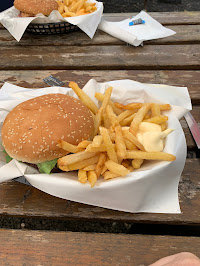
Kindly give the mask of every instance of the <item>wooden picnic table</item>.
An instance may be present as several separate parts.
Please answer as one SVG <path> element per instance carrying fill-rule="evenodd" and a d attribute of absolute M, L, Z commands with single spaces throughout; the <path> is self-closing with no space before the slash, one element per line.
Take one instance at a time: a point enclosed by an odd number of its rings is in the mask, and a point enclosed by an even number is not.
<path fill-rule="evenodd" d="M 200 154 L 198 150 L 185 120 L 181 118 L 181 124 L 185 134 L 188 150 L 186 163 L 179 185 L 179 196 L 182 214 L 166 214 L 144 213 L 135 214 L 105 209 L 65 200 L 48 195 L 34 188 L 15 181 L 0 184 L 0 265 L 7 265 L 148 265 L 162 257 L 184 251 L 189 251 L 200 257 Z M 100 82 L 121 79 L 130 79 L 147 83 L 157 83 L 180 86 L 187 86 L 192 100 L 193 108 L 191 113 L 200 125 L 200 12 L 175 12 L 173 13 L 150 13 L 151 16 L 178 33 L 170 37 L 145 42 L 143 47 L 133 47 L 100 31 L 97 32 L 92 40 L 80 31 L 68 34 L 55 36 L 39 36 L 26 33 L 18 44 L 4 27 L 0 27 L 0 86 L 7 82 L 28 88 L 39 88 L 47 86 L 42 79 L 51 74 L 66 83 L 73 80 L 83 86 L 89 79 L 94 78 Z M 117 20 L 129 17 L 134 14 L 104 14 L 108 19 Z"/>

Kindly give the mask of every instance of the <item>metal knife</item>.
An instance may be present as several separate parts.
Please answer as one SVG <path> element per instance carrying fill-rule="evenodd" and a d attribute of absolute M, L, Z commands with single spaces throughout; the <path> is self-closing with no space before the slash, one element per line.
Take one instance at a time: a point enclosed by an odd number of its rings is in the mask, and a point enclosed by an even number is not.
<path fill-rule="evenodd" d="M 198 148 L 199 150 L 200 148 L 200 130 L 197 123 L 194 118 L 190 112 L 189 112 L 184 116 L 190 130 L 195 141 Z"/>

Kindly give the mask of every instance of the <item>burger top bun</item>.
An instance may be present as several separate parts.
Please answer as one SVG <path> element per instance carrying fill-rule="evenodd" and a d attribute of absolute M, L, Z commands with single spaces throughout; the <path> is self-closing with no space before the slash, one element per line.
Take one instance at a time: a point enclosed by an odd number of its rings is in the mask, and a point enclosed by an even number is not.
<path fill-rule="evenodd" d="M 2 127 L 2 143 L 7 153 L 13 158 L 24 162 L 33 163 L 33 164 L 51 160 L 61 157 L 67 154 L 67 152 L 57 147 L 58 140 L 64 140 L 72 144 L 78 144 L 83 140 L 87 140 L 92 135 L 93 129 L 93 118 L 89 109 L 79 100 L 63 94 L 48 94 L 43 96 L 37 97 L 24 102 L 16 106 L 7 116 Z"/>
<path fill-rule="evenodd" d="M 39 13 L 41 13 L 45 15 L 49 15 L 53 10 L 57 10 L 58 9 L 58 5 L 56 1 L 54 0 L 15 0 L 14 3 L 15 8 L 21 11 L 22 12 L 35 15 Z"/>

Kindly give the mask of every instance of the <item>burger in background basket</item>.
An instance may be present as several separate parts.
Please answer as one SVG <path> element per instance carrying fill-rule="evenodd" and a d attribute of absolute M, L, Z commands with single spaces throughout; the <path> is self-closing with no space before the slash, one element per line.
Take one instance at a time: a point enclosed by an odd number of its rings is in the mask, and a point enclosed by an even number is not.
<path fill-rule="evenodd" d="M 54 0 L 15 0 L 14 3 L 15 8 L 19 10 L 20 12 L 20 17 L 33 17 L 37 15 L 39 13 L 41 13 L 46 16 L 49 16 L 52 11 L 54 10 L 58 10 L 58 5 L 56 1 Z"/>
<path fill-rule="evenodd" d="M 53 0 L 15 0 L 14 3 L 15 8 L 19 10 L 20 12 L 19 17 L 34 17 L 38 14 L 40 13 L 48 17 L 53 10 L 58 10 L 60 14 L 64 17 L 71 17 L 89 14 L 92 13 L 97 10 L 96 3 L 90 3 L 86 1 L 88 0 L 57 0 L 59 1 Z"/>

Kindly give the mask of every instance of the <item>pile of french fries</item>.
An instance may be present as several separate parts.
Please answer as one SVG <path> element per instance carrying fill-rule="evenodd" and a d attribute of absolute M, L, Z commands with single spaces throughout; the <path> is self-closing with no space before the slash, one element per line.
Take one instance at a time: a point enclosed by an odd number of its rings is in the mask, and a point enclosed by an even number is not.
<path fill-rule="evenodd" d="M 139 169 L 144 161 L 145 160 L 159 160 L 172 161 L 176 159 L 174 155 L 162 152 L 146 152 L 143 146 L 138 141 L 136 136 L 139 126 L 142 121 L 159 124 L 164 132 L 167 127 L 167 123 L 168 117 L 161 114 L 162 111 L 171 109 L 170 104 L 140 103 L 133 103 L 126 105 L 111 101 L 112 87 L 107 88 L 104 95 L 97 92 L 95 94 L 96 99 L 102 103 L 100 108 L 98 108 L 91 98 L 80 89 L 77 83 L 71 81 L 69 85 L 77 95 L 82 102 L 90 109 L 94 117 L 94 129 L 93 138 L 90 140 L 85 140 L 81 142 L 76 146 L 61 140 L 59 141 L 58 146 L 70 154 L 59 159 L 57 164 L 60 169 L 64 171 L 71 171 L 78 170 L 78 180 L 82 183 L 89 181 L 92 188 L 95 184 L 100 175 L 106 180 L 127 175 L 135 169 Z"/>
<path fill-rule="evenodd" d="M 59 0 L 57 1 L 58 5 L 58 10 L 60 14 L 64 17 L 71 17 L 83 15 L 89 14 L 97 10 L 96 3 L 91 3 L 86 1 L 88 0 Z"/>

